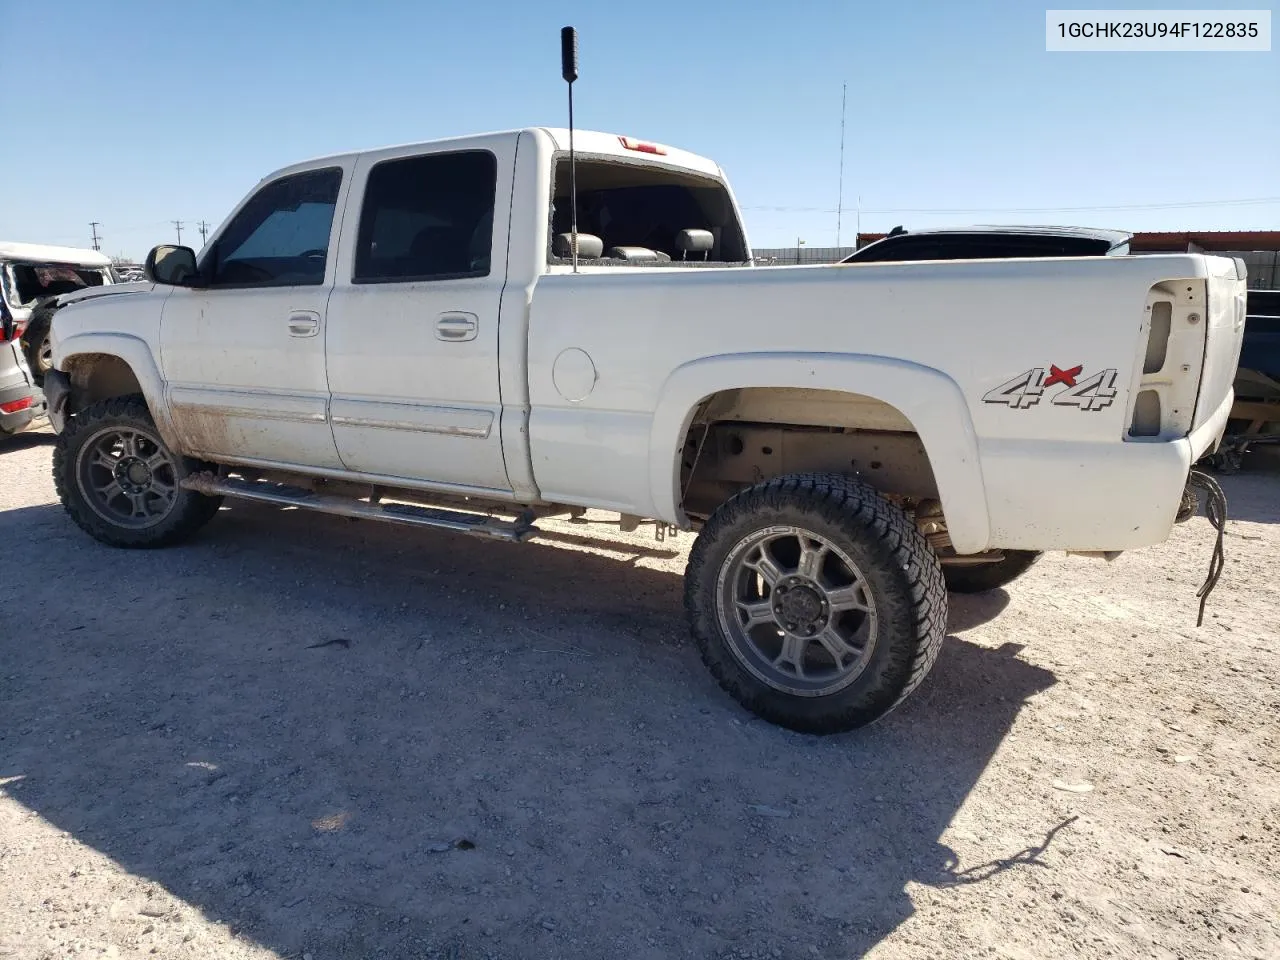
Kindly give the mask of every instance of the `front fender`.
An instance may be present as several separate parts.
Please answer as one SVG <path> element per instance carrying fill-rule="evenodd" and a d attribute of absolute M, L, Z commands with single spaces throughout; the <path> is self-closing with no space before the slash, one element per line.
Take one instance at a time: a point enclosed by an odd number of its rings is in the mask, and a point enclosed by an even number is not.
<path fill-rule="evenodd" d="M 933 368 L 897 359 L 867 355 L 780 352 L 720 355 L 696 360 L 677 368 L 663 385 L 652 423 L 649 457 L 653 500 L 659 518 L 671 518 L 681 526 L 689 523 L 680 503 L 680 452 L 698 404 L 717 392 L 748 388 L 798 388 L 831 390 L 871 397 L 895 407 L 911 422 L 922 441 L 937 483 L 952 542 L 960 554 L 986 550 L 991 530 L 976 436 L 963 393 L 951 378 Z"/>
<path fill-rule="evenodd" d="M 128 365 L 136 378 L 149 409 L 163 440 L 174 451 L 181 450 L 178 435 L 168 415 L 168 408 L 164 401 L 164 384 L 150 347 L 146 341 L 130 334 L 96 332 L 71 335 L 62 339 L 55 338 L 53 345 L 53 363 L 55 369 L 70 374 L 77 362 L 98 356 L 116 357 Z"/>

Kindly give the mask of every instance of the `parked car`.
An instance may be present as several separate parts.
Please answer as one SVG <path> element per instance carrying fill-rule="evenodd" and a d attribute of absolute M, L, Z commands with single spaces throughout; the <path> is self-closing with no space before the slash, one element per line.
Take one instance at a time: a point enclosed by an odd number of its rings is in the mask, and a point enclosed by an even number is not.
<path fill-rule="evenodd" d="M 109 258 L 95 250 L 12 242 L 0 242 L 0 298 L 4 299 L 16 322 L 28 364 L 37 381 L 41 382 L 51 363 L 48 337 L 56 296 L 86 288 L 111 284 L 114 280 Z"/>
<path fill-rule="evenodd" d="M 571 179 L 567 131 L 537 128 L 333 156 L 288 167 L 265 178 L 214 233 L 200 258 L 188 246 L 157 246 L 146 259 L 150 282 L 66 295 L 53 323 L 53 367 L 46 382 L 55 429 L 54 480 L 66 512 L 88 534 L 112 546 L 159 547 L 183 541 L 214 517 L 224 496 L 517 541 L 535 534 L 538 517 L 608 509 L 626 530 L 650 517 L 659 532 L 698 530 L 686 572 L 685 606 L 702 658 L 725 690 L 765 719 L 812 733 L 853 729 L 881 717 L 921 683 L 945 638 L 948 570 L 997 566 L 1012 551 L 1116 552 L 1164 541 L 1180 512 L 1193 461 L 1223 434 L 1241 337 L 1245 286 L 1242 262 L 1197 254 L 753 269 L 735 198 L 717 163 L 671 147 L 600 133 L 576 131 L 577 173 Z"/>
<path fill-rule="evenodd" d="M 1059 226 L 985 226 L 927 229 L 909 232 L 898 226 L 884 237 L 861 248 L 840 262 L 845 263 L 928 260 L 1058 257 L 1127 256 L 1132 233 L 1121 231 Z"/>
<path fill-rule="evenodd" d="M 17 322 L 9 305 L 0 296 L 0 438 L 12 436 L 46 414 L 44 393 L 36 385 L 20 345 Z"/>

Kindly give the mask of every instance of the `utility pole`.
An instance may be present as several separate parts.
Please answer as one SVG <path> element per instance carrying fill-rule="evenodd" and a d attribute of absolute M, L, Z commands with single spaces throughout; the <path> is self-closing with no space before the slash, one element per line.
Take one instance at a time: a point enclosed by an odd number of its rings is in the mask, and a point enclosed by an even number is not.
<path fill-rule="evenodd" d="M 836 247 L 840 248 L 841 234 L 844 160 L 846 106 L 847 102 L 847 82 L 842 85 L 842 104 L 840 150 L 840 161 L 837 218 Z"/>
<path fill-rule="evenodd" d="M 101 223 L 97 221 L 92 221 L 90 224 L 92 232 L 92 248 L 96 251 L 100 251 L 100 243 L 101 237 L 98 235 L 97 228 Z"/>
<path fill-rule="evenodd" d="M 199 223 L 198 228 L 201 238 L 202 246 L 206 244 L 209 225 L 203 218 Z"/>
<path fill-rule="evenodd" d="M 183 221 L 177 220 L 172 221 L 176 229 L 178 245 L 181 245 L 181 236 L 183 224 Z"/>

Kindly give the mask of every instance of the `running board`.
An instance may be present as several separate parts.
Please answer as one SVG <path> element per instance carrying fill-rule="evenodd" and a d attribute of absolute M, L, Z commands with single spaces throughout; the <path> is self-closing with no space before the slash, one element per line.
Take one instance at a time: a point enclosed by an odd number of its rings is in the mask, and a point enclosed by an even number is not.
<path fill-rule="evenodd" d="M 526 514 L 514 521 L 501 520 L 488 516 L 444 509 L 397 503 L 370 503 L 363 500 L 318 493 L 303 488 L 268 482 L 216 476 L 209 473 L 196 473 L 181 481 L 182 488 L 209 496 L 226 496 L 283 506 L 289 506 L 352 518 L 376 520 L 406 525 L 436 528 L 518 543 L 536 533 L 531 516 Z"/>

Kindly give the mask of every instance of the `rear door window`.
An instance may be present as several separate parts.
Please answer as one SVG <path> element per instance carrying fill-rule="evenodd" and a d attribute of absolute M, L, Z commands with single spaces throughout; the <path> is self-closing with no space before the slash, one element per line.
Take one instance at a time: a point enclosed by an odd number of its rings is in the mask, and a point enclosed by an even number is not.
<path fill-rule="evenodd" d="M 489 276 L 491 268 L 491 248 L 497 177 L 497 158 L 489 151 L 465 151 L 382 161 L 370 169 L 360 218 L 353 283 L 405 282 Z"/>

